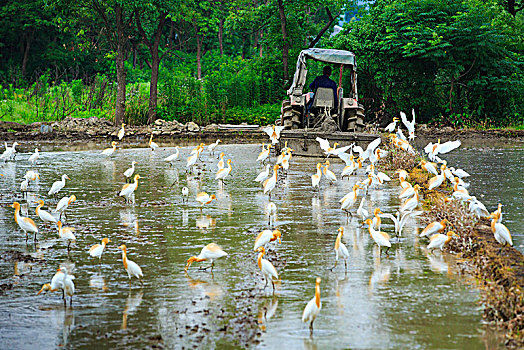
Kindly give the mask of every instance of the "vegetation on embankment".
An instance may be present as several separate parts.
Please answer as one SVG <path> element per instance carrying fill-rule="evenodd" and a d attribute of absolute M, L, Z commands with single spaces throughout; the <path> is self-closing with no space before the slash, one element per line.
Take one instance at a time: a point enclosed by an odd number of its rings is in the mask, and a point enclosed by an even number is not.
<path fill-rule="evenodd" d="M 506 338 L 505 345 L 511 348 L 524 348 L 524 256 L 516 249 L 509 246 L 503 247 L 495 239 L 490 227 L 490 221 L 483 218 L 479 219 L 469 211 L 466 205 L 458 200 L 445 200 L 451 196 L 453 191 L 451 187 L 443 185 L 436 189 L 428 190 L 427 185 L 431 174 L 421 169 L 419 163 L 422 158 L 420 154 L 415 155 L 390 147 L 390 152 L 381 164 L 385 170 L 405 169 L 409 174 L 409 182 L 413 185 L 418 184 L 421 188 L 421 204 L 424 209 L 423 219 L 426 224 L 446 219 L 453 224 L 450 229 L 459 235 L 459 239 L 453 239 L 445 249 L 460 258 L 464 265 L 464 269 L 476 277 L 481 294 L 481 301 L 484 307 L 484 318 L 504 330 Z"/>
<path fill-rule="evenodd" d="M 89 86 L 78 80 L 53 85 L 48 74 L 43 74 L 36 83 L 24 88 L 16 88 L 12 85 L 0 89 L 0 120 L 25 124 L 37 122 L 52 122 L 61 121 L 68 117 L 79 118 L 97 117 L 113 122 L 114 118 L 117 87 L 104 75 L 97 75 Z M 191 82 L 192 78 L 183 75 L 171 76 L 166 73 L 165 90 L 161 90 L 160 97 L 159 116 L 166 121 L 175 120 L 184 123 L 192 120 L 200 125 L 223 123 L 239 124 L 244 122 L 263 125 L 273 123 L 280 116 L 280 104 L 250 104 L 246 102 L 237 101 L 231 105 L 213 97 L 205 86 L 216 81 Z M 127 85 L 127 101 L 124 122 L 129 125 L 146 125 L 148 117 L 149 83 L 138 82 Z M 212 90 L 219 90 L 230 84 L 239 84 L 238 78 L 219 84 L 220 79 L 216 78 L 217 83 Z M 247 94 L 242 98 L 246 100 L 252 97 Z"/>

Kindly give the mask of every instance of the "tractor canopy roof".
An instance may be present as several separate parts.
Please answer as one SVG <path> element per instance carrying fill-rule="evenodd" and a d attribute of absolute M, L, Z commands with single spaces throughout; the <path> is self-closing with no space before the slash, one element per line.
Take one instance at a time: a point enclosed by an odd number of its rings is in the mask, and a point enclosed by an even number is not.
<path fill-rule="evenodd" d="M 334 64 L 355 65 L 355 55 L 350 51 L 330 49 L 311 48 L 311 49 L 302 50 L 299 56 L 299 61 L 305 62 L 305 58 L 310 58 L 317 61 Z"/>
<path fill-rule="evenodd" d="M 306 62 L 307 58 L 330 64 L 340 64 L 344 66 L 349 66 L 352 71 L 355 71 L 356 64 L 355 55 L 349 51 L 330 49 L 309 48 L 311 49 L 302 50 L 299 55 L 296 66 L 296 70 L 294 75 L 292 84 L 286 93 L 290 96 L 300 96 L 303 92 L 307 73 Z"/>

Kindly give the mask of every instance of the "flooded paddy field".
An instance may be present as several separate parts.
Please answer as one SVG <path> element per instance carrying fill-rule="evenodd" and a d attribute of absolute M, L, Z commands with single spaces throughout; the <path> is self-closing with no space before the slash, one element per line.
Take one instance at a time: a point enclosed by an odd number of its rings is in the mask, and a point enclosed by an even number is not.
<path fill-rule="evenodd" d="M 233 346 L 253 348 L 359 348 L 434 349 L 501 348 L 501 338 L 483 323 L 478 291 L 473 281 L 459 270 L 452 255 L 437 252 L 433 255 L 426 250 L 427 241 L 416 237 L 422 226 L 415 218 L 408 222 L 399 241 L 393 244 L 388 256 L 379 253 L 367 230 L 355 216 L 347 222 L 345 213 L 340 210 L 339 199 L 351 190 L 352 184 L 365 178 L 363 172 L 330 186 L 323 178 L 319 194 L 311 190 L 311 177 L 318 159 L 292 158 L 287 176 L 281 178 L 271 197 L 279 210 L 275 225 L 282 233 L 282 244 L 271 243 L 266 258 L 273 263 L 280 276 L 273 296 L 271 284 L 266 289 L 257 264 L 253 244 L 257 233 L 269 227 L 265 209 L 268 199 L 254 179 L 263 167 L 255 161 L 260 145 L 219 145 L 212 156 L 207 150 L 201 155 L 200 170 L 186 174 L 185 160 L 193 146 L 180 147 L 181 159 L 172 167 L 162 159 L 175 150 L 164 146 L 154 152 L 144 148 L 118 149 L 111 158 L 100 155 L 100 149 L 56 150 L 42 153 L 37 166 L 41 179 L 32 185 L 25 199 L 19 189 L 22 178 L 30 167 L 25 154 L 1 167 L 0 191 L 0 282 L 1 348 L 99 348 L 104 347 L 227 348 Z M 503 181 L 492 181 L 494 172 L 486 170 L 477 153 L 466 151 L 445 157 L 453 164 L 471 173 L 472 194 L 484 193 L 487 207 L 492 210 L 499 200 L 507 204 L 505 222 L 514 235 L 515 247 L 524 244 L 518 220 L 519 204 L 510 201 L 523 187 L 509 180 L 507 194 L 502 196 L 500 190 L 483 190 Z M 63 196 L 73 194 L 78 198 L 67 210 L 67 226 L 75 227 L 77 240 L 68 254 L 66 245 L 59 239 L 56 227 L 44 226 L 35 216 L 35 200 L 44 199 L 50 211 Z M 48 283 L 60 265 L 67 265 L 75 276 L 76 289 L 72 307 L 64 307 L 60 292 L 36 295 L 43 283 Z M 369 212 L 379 206 L 384 213 L 395 213 L 399 205 L 397 181 L 370 191 L 365 204 Z M 229 255 L 216 261 L 213 273 L 199 270 L 196 262 L 184 273 L 185 261 L 210 242 L 220 245 Z M 313 297 L 316 277 L 321 277 L 322 309 L 316 321 L 313 338 L 301 318 L 306 303 Z M 22 203 L 22 215 L 32 217 L 41 229 L 35 245 L 31 236 L 26 245 L 25 236 L 14 221 L 14 210 L 10 206 L 15 200 Z M 118 194 L 124 182 L 123 172 L 130 167 L 132 159 L 137 162 L 136 171 L 141 177 L 133 204 L 127 204 Z M 345 227 L 344 240 L 350 255 L 347 273 L 342 262 L 331 272 L 335 257 L 333 247 L 339 226 Z M 126 244 L 129 258 L 139 264 L 144 272 L 143 285 L 133 278 L 130 283 L 122 262 L 120 244 Z M 225 152 L 225 159 L 232 159 L 232 172 L 222 187 L 215 179 L 217 152 Z M 88 254 L 89 247 L 104 237 L 111 239 L 100 262 Z M 47 190 L 64 173 L 70 177 L 57 199 L 47 196 Z M 503 154 L 506 164 L 516 173 L 521 172 L 522 154 Z M 201 210 L 194 197 L 200 190 L 216 195 L 217 199 Z M 393 235 L 394 229 L 390 220 L 384 220 L 382 230 Z M 181 193 L 182 186 L 189 187 L 189 200 L 184 202 Z M 342 170 L 342 163 L 334 163 L 331 169 L 338 175 Z"/>

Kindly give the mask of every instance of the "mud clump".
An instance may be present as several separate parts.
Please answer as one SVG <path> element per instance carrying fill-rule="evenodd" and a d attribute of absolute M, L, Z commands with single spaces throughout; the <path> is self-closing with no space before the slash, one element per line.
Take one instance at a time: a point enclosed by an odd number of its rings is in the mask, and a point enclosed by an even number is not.
<path fill-rule="evenodd" d="M 10 262 L 14 262 L 37 263 L 43 263 L 46 261 L 45 260 L 32 257 L 31 255 L 24 254 L 18 251 L 10 250 L 6 251 L 5 251 L 0 255 L 0 259 Z"/>

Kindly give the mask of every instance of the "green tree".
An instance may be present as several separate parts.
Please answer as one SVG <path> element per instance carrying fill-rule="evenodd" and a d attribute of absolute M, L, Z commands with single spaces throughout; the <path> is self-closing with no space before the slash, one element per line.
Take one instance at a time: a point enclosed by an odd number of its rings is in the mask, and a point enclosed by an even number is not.
<path fill-rule="evenodd" d="M 368 14 L 359 21 L 351 23 L 334 41 L 335 47 L 354 51 L 357 55 L 358 64 L 364 96 L 375 102 L 367 107 L 373 112 L 384 111 L 396 113 L 400 110 L 410 110 L 413 106 L 426 121 L 438 116 L 465 115 L 469 118 L 503 121 L 502 116 L 513 113 L 519 113 L 519 98 L 522 94 L 522 71 L 520 67 L 522 46 L 510 36 L 514 20 L 493 1 L 482 1 L 426 0 L 414 2 L 405 0 L 382 0 L 375 3 Z"/>

